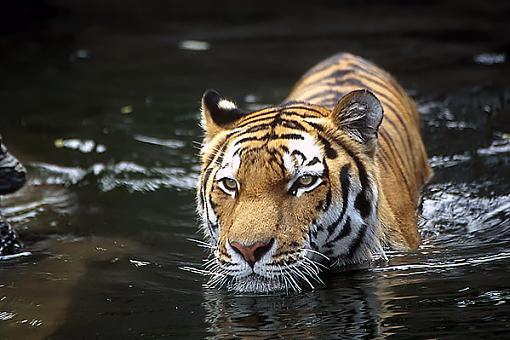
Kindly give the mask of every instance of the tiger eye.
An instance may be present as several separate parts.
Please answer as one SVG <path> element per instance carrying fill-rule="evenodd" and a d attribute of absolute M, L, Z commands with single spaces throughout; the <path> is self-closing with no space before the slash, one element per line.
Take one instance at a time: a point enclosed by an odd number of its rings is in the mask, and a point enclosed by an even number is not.
<path fill-rule="evenodd" d="M 312 184 L 314 180 L 314 176 L 308 175 L 304 175 L 300 177 L 298 181 L 301 186 L 308 186 Z"/>
<path fill-rule="evenodd" d="M 224 180 L 223 178 L 223 183 L 226 189 L 233 191 L 237 190 L 237 184 L 235 180 L 229 178 L 225 178 Z"/>

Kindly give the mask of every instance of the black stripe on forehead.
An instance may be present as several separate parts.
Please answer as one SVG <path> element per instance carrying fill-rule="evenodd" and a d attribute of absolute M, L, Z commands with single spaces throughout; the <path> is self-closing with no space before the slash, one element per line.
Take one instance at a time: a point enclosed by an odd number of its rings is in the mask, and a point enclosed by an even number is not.
<path fill-rule="evenodd" d="M 296 112 L 298 110 L 313 113 L 313 117 L 314 116 L 318 115 L 322 117 L 325 115 L 322 112 L 312 107 L 309 107 L 305 105 L 289 105 L 287 106 L 280 106 L 263 110 L 258 112 L 254 112 L 247 115 L 242 118 L 235 127 L 242 127 L 256 123 L 261 121 L 273 119 L 275 115 L 282 115 L 298 117 L 303 118 L 307 118 L 311 116 Z"/>
<path fill-rule="evenodd" d="M 293 150 L 291 154 L 291 156 L 297 157 L 301 158 L 301 164 L 303 164 L 306 159 L 307 159 L 305 155 L 301 151 L 297 150 Z"/>
<path fill-rule="evenodd" d="M 285 128 L 292 129 L 300 131 L 306 131 L 306 127 L 297 120 L 283 118 L 279 115 L 277 115 L 269 120 L 268 120 L 247 128 L 246 129 L 233 131 L 227 135 L 230 138 L 246 134 L 254 133 L 265 130 L 274 129 L 278 126 L 284 127 Z"/>
<path fill-rule="evenodd" d="M 248 117 L 244 118 L 235 126 L 235 130 L 230 132 L 222 141 L 217 143 L 215 147 L 218 151 L 212 155 L 208 155 L 208 160 L 205 166 L 206 169 L 214 160 L 218 164 L 218 159 L 222 161 L 223 154 L 230 144 L 233 138 L 245 134 L 254 133 L 279 126 L 304 132 L 308 130 L 303 123 L 304 123 L 315 129 L 317 128 L 314 124 L 304 120 L 313 117 L 317 118 L 317 113 L 321 118 L 323 115 L 320 111 L 310 107 L 302 106 L 289 106 L 287 107 L 281 107 L 271 110 L 260 112 L 260 116 Z M 278 139 L 303 139 L 302 136 L 293 133 L 277 135 L 273 132 L 260 137 L 252 136 L 248 136 L 237 142 L 252 141 L 259 139 L 261 140 L 265 138 L 269 140 Z M 326 140 L 326 150 L 328 158 L 336 158 L 336 152 L 331 148 L 327 147 L 328 144 Z M 313 114 L 307 116 L 292 110 L 303 110 L 313 112 Z M 238 131 L 237 129 L 254 124 L 254 126 L 245 130 Z"/>
<path fill-rule="evenodd" d="M 304 137 L 302 135 L 294 133 L 287 133 L 281 134 L 271 133 L 267 133 L 261 136 L 254 136 L 246 137 L 242 138 L 235 142 L 234 146 L 239 146 L 237 145 L 243 144 L 247 142 L 257 141 L 266 142 L 280 140 L 304 140 Z"/>
<path fill-rule="evenodd" d="M 320 161 L 318 157 L 315 157 L 307 163 L 306 166 L 310 166 L 314 165 L 318 163 L 320 163 Z"/>

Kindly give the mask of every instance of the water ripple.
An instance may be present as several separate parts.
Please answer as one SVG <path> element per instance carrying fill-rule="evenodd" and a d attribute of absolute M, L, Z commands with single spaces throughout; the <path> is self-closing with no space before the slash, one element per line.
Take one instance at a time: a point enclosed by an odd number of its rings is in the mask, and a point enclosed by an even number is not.
<path fill-rule="evenodd" d="M 419 272 L 419 274 L 427 272 L 436 272 L 451 268 L 467 266 L 474 266 L 482 264 L 500 261 L 510 259 L 510 252 L 503 252 L 501 253 L 486 255 L 482 255 L 472 258 L 459 258 L 446 260 L 440 260 L 436 258 L 427 263 L 404 264 L 398 265 L 392 265 L 385 267 L 373 268 L 372 271 L 377 272 L 383 272 L 392 271 L 403 272 L 419 270 L 424 270 Z"/>
<path fill-rule="evenodd" d="M 31 165 L 34 169 L 32 176 L 29 183 L 36 186 L 45 185 L 61 185 L 68 186 L 81 184 L 85 184 L 91 181 L 96 183 L 100 190 L 104 192 L 110 191 L 119 188 L 124 188 L 131 192 L 149 192 L 164 188 L 170 188 L 178 190 L 194 190 L 199 175 L 195 172 L 191 173 L 185 169 L 180 167 L 147 167 L 134 162 L 125 161 L 114 163 L 97 163 L 85 169 L 77 167 L 67 167 L 44 163 L 32 163 Z"/>

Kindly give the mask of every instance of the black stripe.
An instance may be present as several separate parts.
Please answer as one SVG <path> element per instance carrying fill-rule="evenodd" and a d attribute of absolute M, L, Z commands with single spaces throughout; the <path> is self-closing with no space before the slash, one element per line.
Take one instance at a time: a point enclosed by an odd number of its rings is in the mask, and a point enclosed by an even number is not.
<path fill-rule="evenodd" d="M 360 213 L 363 218 L 364 218 L 368 217 L 371 211 L 371 207 L 370 203 L 365 195 L 360 192 L 357 196 L 355 202 L 355 207 Z"/>
<path fill-rule="evenodd" d="M 265 118 L 259 121 L 254 121 L 251 123 L 257 123 L 264 122 L 262 123 L 251 127 L 246 130 L 242 131 L 233 131 L 228 134 L 228 138 L 239 135 L 257 132 L 265 129 L 274 128 L 279 125 L 285 127 L 302 131 L 306 131 L 306 127 L 298 121 L 291 119 L 283 119 L 279 113 L 275 117 Z M 243 126 L 250 125 L 250 123 L 245 125 L 235 127 L 238 128 Z"/>
<path fill-rule="evenodd" d="M 400 174 L 399 178 L 400 177 L 404 183 L 408 192 L 411 198 L 413 196 L 411 188 L 406 176 L 405 176 L 403 171 L 399 164 L 395 164 L 397 169 Z M 383 130 L 380 135 L 384 141 L 388 146 L 388 150 L 391 154 L 393 156 L 393 160 L 398 158 L 394 150 L 394 147 L 384 132 Z"/>
<path fill-rule="evenodd" d="M 280 139 L 289 140 L 302 140 L 305 138 L 301 135 L 292 133 L 284 134 L 277 134 L 273 133 L 269 133 L 259 137 L 255 136 L 242 138 L 235 143 L 235 146 L 248 142 L 253 141 L 267 141 Z"/>
<path fill-rule="evenodd" d="M 208 201 L 205 196 L 208 181 L 211 174 L 213 170 L 213 168 L 209 168 L 205 171 L 204 175 L 204 179 L 200 194 L 204 204 L 203 209 L 204 207 L 207 222 L 207 226 L 211 235 L 212 238 L 214 234 L 214 233 L 213 229 L 214 225 L 210 220 L 208 207 L 207 205 Z M 213 204 L 211 200 L 211 205 Z"/>
<path fill-rule="evenodd" d="M 332 148 L 331 144 L 327 138 L 326 138 L 319 133 L 318 132 L 317 136 L 319 140 L 322 144 L 324 147 L 326 153 L 326 157 L 330 159 L 336 159 L 338 155 L 337 151 Z"/>
<path fill-rule="evenodd" d="M 406 125 L 398 111 L 388 102 L 390 100 L 381 97 L 381 101 L 386 108 L 384 109 L 387 111 L 391 111 L 392 114 L 388 114 L 391 112 L 385 112 L 384 120 L 388 122 L 396 131 L 402 143 L 407 150 L 406 155 L 408 160 L 412 165 L 413 161 L 411 147 L 412 144 L 409 133 L 407 133 L 407 125 Z M 394 116 L 399 122 L 402 128 L 397 128 L 393 120 Z M 404 140 L 402 135 L 406 135 L 405 136 L 407 143 Z"/>
<path fill-rule="evenodd" d="M 203 204 L 204 208 L 206 205 L 205 196 L 207 184 L 208 180 L 213 169 L 212 168 L 208 168 L 205 172 L 204 174 L 204 178 L 202 183 L 202 187 L 200 191 L 200 199 Z"/>
<path fill-rule="evenodd" d="M 217 218 L 217 220 L 219 220 L 219 216 L 216 210 L 217 204 L 212 200 L 212 196 L 209 202 L 211 206 L 211 210 L 212 209 Z M 218 223 L 211 223 L 211 227 L 214 229 L 218 229 L 219 225 Z"/>
<path fill-rule="evenodd" d="M 214 162 L 215 164 L 220 165 L 222 164 L 224 157 L 224 151 L 221 151 L 218 156 Z"/>
<path fill-rule="evenodd" d="M 313 67 L 307 72 L 305 74 L 302 78 L 307 78 L 312 75 L 319 72 L 323 71 L 328 68 L 338 64 L 340 60 L 348 60 L 348 58 L 346 58 L 346 53 L 341 52 L 332 56 L 321 62 L 317 65 Z"/>
<path fill-rule="evenodd" d="M 258 112 L 251 113 L 240 120 L 235 126 L 236 128 L 243 127 L 250 124 L 274 118 L 272 115 L 276 114 L 275 113 L 288 115 L 292 117 L 293 116 L 297 116 L 303 118 L 307 118 L 310 116 L 303 115 L 296 112 L 289 110 L 303 110 L 316 113 L 322 117 L 324 116 L 322 112 L 314 108 L 304 105 L 288 105 L 288 106 L 284 103 L 280 106 L 278 106 L 268 111 L 258 113 Z"/>
<path fill-rule="evenodd" d="M 262 122 L 268 120 L 268 121 L 274 119 L 275 115 L 273 111 L 273 115 L 266 117 L 265 116 L 261 118 L 255 119 L 237 124 L 235 127 L 236 128 L 241 128 L 246 126 L 249 125 Z"/>
<path fill-rule="evenodd" d="M 271 111 L 267 111 L 260 114 L 263 118 L 256 119 L 249 121 L 244 121 L 244 119 L 235 127 L 238 128 L 260 121 L 273 119 L 273 122 L 267 122 L 264 127 L 258 126 L 252 127 L 253 130 L 248 132 L 244 131 L 238 132 L 233 132 L 227 136 L 227 137 L 222 143 L 220 151 L 224 152 L 229 143 L 231 137 L 235 135 L 258 131 L 262 130 L 266 127 L 274 127 L 280 123 L 289 128 L 305 131 L 305 127 L 297 121 L 293 120 L 287 120 L 281 119 L 281 115 L 297 116 L 304 119 L 310 117 L 288 110 L 293 109 L 302 109 L 317 113 L 322 117 L 322 113 L 316 109 L 304 106 L 291 106 L 289 107 L 277 108 Z M 286 134 L 279 136 L 272 134 L 269 136 L 265 135 L 261 137 L 247 137 L 240 140 L 235 144 L 243 143 L 247 141 L 263 140 L 267 136 L 267 140 L 272 139 L 296 139 L 303 140 L 302 136 L 295 134 Z M 218 156 L 217 152 L 215 155 L 212 155 L 212 159 L 208 162 L 206 166 L 209 166 Z M 265 117 L 267 115 L 276 113 L 278 112 L 277 116 Z M 219 163 L 217 159 L 215 163 Z"/>
<path fill-rule="evenodd" d="M 276 164 L 278 168 L 278 169 L 284 177 L 287 170 L 283 164 L 282 153 L 277 150 L 274 148 L 268 148 L 267 152 L 269 153 L 269 157 L 270 157 L 269 161 L 268 161 L 271 167 L 274 167 L 274 164 Z"/>
<path fill-rule="evenodd" d="M 317 250 L 318 248 L 317 244 L 315 242 L 311 241 L 310 240 L 310 245 L 312 249 Z"/>
<path fill-rule="evenodd" d="M 329 88 L 316 93 L 315 93 L 307 95 L 308 94 L 304 94 L 304 99 L 311 102 L 311 101 L 325 97 L 329 95 L 333 95 L 335 98 L 339 98 L 340 96 L 340 92 L 333 88 Z"/>
<path fill-rule="evenodd" d="M 304 138 L 302 135 L 298 134 L 291 133 L 278 135 L 273 133 L 270 137 L 271 140 L 279 139 L 294 140 L 304 140 Z"/>
<path fill-rule="evenodd" d="M 291 156 L 297 156 L 301 157 L 301 164 L 303 164 L 306 159 L 306 157 L 301 151 L 297 150 L 293 150 L 291 154 Z"/>
<path fill-rule="evenodd" d="M 313 159 L 306 164 L 306 166 L 311 166 L 316 164 L 320 162 L 319 158 L 318 157 L 314 157 Z"/>
<path fill-rule="evenodd" d="M 227 147 L 229 144 L 229 140 L 230 139 L 226 138 L 225 139 L 221 141 L 218 145 L 222 145 L 218 148 L 219 147 L 214 147 L 215 150 L 217 150 L 216 153 L 209 155 L 206 161 L 205 167 L 203 168 L 208 168 L 219 156 L 223 157 L 222 155 L 225 151 Z M 217 164 L 217 162 L 214 163 Z"/>
<path fill-rule="evenodd" d="M 312 235 L 314 239 L 316 239 L 318 235 L 318 230 L 315 230 L 311 232 L 311 236 Z"/>
<path fill-rule="evenodd" d="M 325 202 L 323 207 L 323 211 L 327 211 L 329 208 L 332 202 L 332 198 L 331 183 L 328 187 L 328 191 L 326 195 Z M 329 179 L 329 168 L 324 158 L 323 160 L 324 168 L 323 177 Z"/>
<path fill-rule="evenodd" d="M 349 249 L 347 255 L 348 258 L 352 258 L 352 257 L 361 245 L 367 229 L 367 225 L 363 224 L 358 232 L 358 233 L 356 237 L 349 247 Z"/>
<path fill-rule="evenodd" d="M 271 115 L 272 115 L 279 112 L 281 109 L 278 107 L 272 107 L 274 108 L 267 108 L 267 112 L 266 109 L 262 109 L 262 110 L 250 113 L 244 117 L 240 119 L 236 125 L 236 127 L 242 127 L 249 124 L 253 121 L 257 121 L 271 118 L 273 117 L 265 117 Z"/>
<path fill-rule="evenodd" d="M 322 132 L 324 129 L 324 127 L 320 124 L 319 123 L 311 122 L 305 120 L 305 124 L 306 123 L 312 127 L 316 130 L 320 132 Z"/>
<path fill-rule="evenodd" d="M 327 193 L 326 195 L 326 199 L 323 207 L 323 211 L 327 211 L 329 208 L 331 204 L 332 200 L 332 192 L 330 188 L 329 188 Z"/>
<path fill-rule="evenodd" d="M 352 150 L 346 147 L 342 140 L 333 136 L 332 136 L 335 140 L 347 153 L 354 161 L 354 163 L 358 169 L 361 186 L 361 190 L 356 199 L 356 201 L 360 200 L 356 205 L 361 209 L 362 217 L 367 217 L 370 212 L 370 209 L 366 210 L 365 207 L 366 202 L 363 202 L 362 199 L 367 201 L 370 199 L 367 195 L 367 188 L 369 188 L 368 178 L 368 174 L 366 169 L 361 160 L 356 153 Z M 363 215 L 364 212 L 367 215 Z M 370 207 L 370 204 L 367 205 Z"/>
<path fill-rule="evenodd" d="M 347 217 L 346 221 L 343 227 L 341 232 L 333 239 L 332 240 L 327 242 L 325 246 L 330 248 L 334 246 L 334 244 L 340 240 L 341 239 L 346 237 L 350 234 L 352 229 L 351 226 L 350 221 L 350 217 Z"/>
<path fill-rule="evenodd" d="M 324 86 L 333 85 L 331 84 L 324 84 L 326 79 L 327 80 L 331 79 L 335 81 L 335 84 L 338 84 L 338 81 L 341 81 L 342 78 L 348 75 L 354 71 L 351 69 L 336 69 L 334 70 L 333 70 L 329 73 L 311 82 L 304 84 L 299 88 L 300 93 L 304 93 L 309 89 L 315 86 Z"/>
<path fill-rule="evenodd" d="M 357 65 L 352 65 L 352 67 L 358 71 L 360 76 L 365 78 L 369 81 L 372 82 L 378 86 L 385 89 L 390 93 L 391 93 L 394 98 L 399 98 L 402 94 L 397 91 L 399 93 L 396 93 L 392 90 L 397 90 L 392 86 L 388 86 L 388 84 L 384 81 L 388 81 L 390 79 L 381 79 L 378 75 L 371 72 L 367 69 L 361 67 Z"/>
<path fill-rule="evenodd" d="M 342 208 L 339 217 L 331 224 L 325 229 L 328 231 L 328 239 L 333 234 L 335 230 L 338 225 L 342 220 L 347 208 L 348 200 L 348 196 L 350 185 L 350 170 L 351 166 L 349 162 L 341 168 L 340 175 L 340 179 L 342 194 L 343 203 L 342 201 Z"/>
<path fill-rule="evenodd" d="M 296 106 L 290 105 L 292 106 L 284 106 L 282 109 L 282 113 L 299 116 L 299 117 L 303 118 L 307 118 L 307 116 L 303 115 L 300 114 L 294 111 L 288 111 L 291 110 L 304 110 L 316 113 L 320 115 L 322 117 L 324 117 L 324 113 L 312 107 L 308 106 Z"/>
<path fill-rule="evenodd" d="M 334 95 L 334 97 L 339 99 L 341 96 L 342 92 L 337 88 L 332 88 L 327 90 L 321 91 L 312 95 L 303 97 L 307 101 L 311 101 L 315 99 L 319 99 L 328 95 Z M 356 86 L 360 87 L 361 88 L 368 88 L 368 86 L 364 83 L 358 79 L 348 78 L 344 79 L 343 79 L 338 83 L 338 87 L 343 87 L 347 85 Z"/>

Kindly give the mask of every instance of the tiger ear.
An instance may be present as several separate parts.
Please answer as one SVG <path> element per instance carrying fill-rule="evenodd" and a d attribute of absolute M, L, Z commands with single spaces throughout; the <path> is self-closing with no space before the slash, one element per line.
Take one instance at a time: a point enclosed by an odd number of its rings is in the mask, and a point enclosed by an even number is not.
<path fill-rule="evenodd" d="M 212 137 L 218 133 L 229 128 L 235 121 L 244 115 L 244 112 L 238 108 L 234 103 L 226 99 L 217 92 L 213 90 L 207 90 L 204 94 L 202 98 L 201 110 L 202 114 L 202 127 L 206 133 L 206 137 Z"/>
<path fill-rule="evenodd" d="M 369 154 L 374 154 L 377 143 L 378 130 L 383 118 L 383 108 L 380 102 L 374 94 L 367 90 L 355 90 L 342 97 L 336 105 L 332 112 L 332 117 L 337 125 L 351 136 L 356 141 L 366 146 Z"/>

